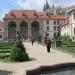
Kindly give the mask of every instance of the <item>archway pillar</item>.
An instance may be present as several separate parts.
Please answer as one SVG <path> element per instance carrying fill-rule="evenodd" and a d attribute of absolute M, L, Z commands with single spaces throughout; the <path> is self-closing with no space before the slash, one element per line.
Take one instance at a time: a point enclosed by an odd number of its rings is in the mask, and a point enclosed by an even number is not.
<path fill-rule="evenodd" d="M 18 32 L 20 32 L 20 25 L 21 24 L 17 23 L 16 28 L 16 37 L 18 37 L 17 31 Z"/>
<path fill-rule="evenodd" d="M 29 22 L 28 27 L 28 38 L 31 39 L 31 24 Z"/>
<path fill-rule="evenodd" d="M 5 26 L 4 29 L 4 40 L 8 40 L 8 26 Z"/>

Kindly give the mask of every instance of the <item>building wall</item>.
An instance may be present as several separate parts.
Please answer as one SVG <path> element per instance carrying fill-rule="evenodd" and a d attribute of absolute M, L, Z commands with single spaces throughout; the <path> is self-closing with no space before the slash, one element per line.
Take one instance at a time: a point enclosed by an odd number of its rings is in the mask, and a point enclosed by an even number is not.
<path fill-rule="evenodd" d="M 45 37 L 46 33 L 48 33 L 50 38 L 52 39 L 53 38 L 54 30 L 53 20 L 48 20 L 49 22 L 49 24 L 46 23 L 47 20 L 43 20 L 43 27 L 44 31 L 44 35 Z M 47 30 L 47 27 L 49 27 L 49 30 Z"/>
<path fill-rule="evenodd" d="M 61 28 L 61 36 L 65 36 L 63 35 L 70 36 L 71 35 L 70 32 L 71 34 L 70 25 L 63 25 Z"/>
<path fill-rule="evenodd" d="M 75 40 L 75 30 L 74 32 L 75 24 L 75 20 L 74 15 L 75 11 L 74 10 L 71 14 L 70 18 L 70 22 L 71 30 L 71 38 L 73 39 L 74 38 Z"/>
<path fill-rule="evenodd" d="M 0 27 L 0 40 L 3 40 L 4 36 L 3 33 L 4 35 L 4 28 L 2 27 Z"/>
<path fill-rule="evenodd" d="M 65 24 L 64 23 L 64 20 L 49 20 L 49 24 L 46 23 L 47 20 L 43 20 L 44 27 L 43 25 L 44 31 L 44 35 L 45 37 L 46 33 L 48 33 L 50 38 L 53 39 L 54 37 L 54 33 L 58 34 L 56 33 L 60 32 L 61 33 L 61 25 Z M 54 21 L 56 21 L 56 24 L 54 26 Z M 49 26 L 49 30 L 47 30 L 47 26 Z M 57 24 L 57 21 L 59 21 L 59 24 Z M 56 29 L 53 28 L 56 27 Z M 59 26 L 59 31 L 58 29 Z M 61 36 L 61 34 L 59 35 Z"/>
<path fill-rule="evenodd" d="M 13 20 L 4 20 L 4 39 L 7 40 L 8 40 L 8 26 L 9 22 L 14 21 L 16 24 L 16 38 L 17 36 L 17 31 L 20 31 L 20 24 L 22 21 L 26 21 L 28 26 L 28 38 L 31 38 L 32 37 L 31 30 L 31 26 L 32 22 L 36 21 L 37 22 L 39 23 L 39 35 L 40 33 L 43 37 L 43 24 L 42 20 L 38 19 L 34 19 L 30 20 L 26 19 L 22 20 L 23 19 L 15 20 L 17 19 Z"/>
<path fill-rule="evenodd" d="M 69 35 L 72 40 L 75 40 L 75 31 L 74 28 L 75 28 L 75 19 L 74 19 L 74 15 L 73 14 L 75 13 L 75 10 L 71 12 L 70 12 L 70 9 L 69 12 L 66 13 L 66 15 L 68 15 L 69 16 L 69 24 L 62 26 L 62 28 L 61 28 L 61 35 Z M 72 10 L 72 9 L 71 9 Z M 70 13 L 69 12 L 70 12 Z"/>
<path fill-rule="evenodd" d="M 0 41 L 4 39 L 4 24 L 1 20 L 0 23 Z"/>

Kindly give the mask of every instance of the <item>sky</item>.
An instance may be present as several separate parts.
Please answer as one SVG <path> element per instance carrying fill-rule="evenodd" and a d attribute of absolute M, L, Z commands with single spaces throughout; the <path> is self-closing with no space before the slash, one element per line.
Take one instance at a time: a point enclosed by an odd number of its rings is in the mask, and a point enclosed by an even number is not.
<path fill-rule="evenodd" d="M 46 2 L 46 0 L 0 0 L 0 20 L 2 20 L 4 16 L 4 14 L 9 12 L 11 10 L 15 10 L 13 9 L 18 10 L 25 10 L 23 9 L 27 10 L 29 9 L 33 10 L 31 9 L 35 10 L 39 10 L 39 11 L 43 9 L 43 7 Z M 56 6 L 60 6 L 64 7 L 68 6 L 75 5 L 75 0 L 54 0 L 54 5 Z M 52 6 L 53 2 L 53 0 L 47 0 L 50 6 Z"/>

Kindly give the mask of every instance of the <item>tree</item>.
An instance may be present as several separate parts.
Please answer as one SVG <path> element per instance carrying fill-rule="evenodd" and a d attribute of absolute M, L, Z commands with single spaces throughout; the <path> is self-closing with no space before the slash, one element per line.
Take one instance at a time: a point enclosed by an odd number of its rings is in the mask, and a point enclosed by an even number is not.
<path fill-rule="evenodd" d="M 11 61 L 28 61 L 29 59 L 29 57 L 27 53 L 26 54 L 26 49 L 24 47 L 24 45 L 23 45 L 21 40 L 17 40 L 12 49 L 10 56 Z"/>

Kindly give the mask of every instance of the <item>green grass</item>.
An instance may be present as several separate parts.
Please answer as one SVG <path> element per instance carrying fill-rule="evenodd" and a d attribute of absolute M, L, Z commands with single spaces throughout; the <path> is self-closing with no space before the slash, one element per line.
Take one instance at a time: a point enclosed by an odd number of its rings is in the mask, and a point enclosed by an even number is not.
<path fill-rule="evenodd" d="M 7 59 L 6 60 L 9 58 L 11 50 L 14 44 L 14 42 L 1 42 L 0 45 L 0 59 L 5 59 L 3 60 Z"/>
<path fill-rule="evenodd" d="M 63 43 L 62 41 L 61 46 L 62 47 L 59 47 L 55 48 L 56 50 L 60 50 L 64 52 L 69 53 L 75 56 L 75 42 L 67 42 Z M 53 43 L 53 48 L 54 48 L 54 44 Z"/>

